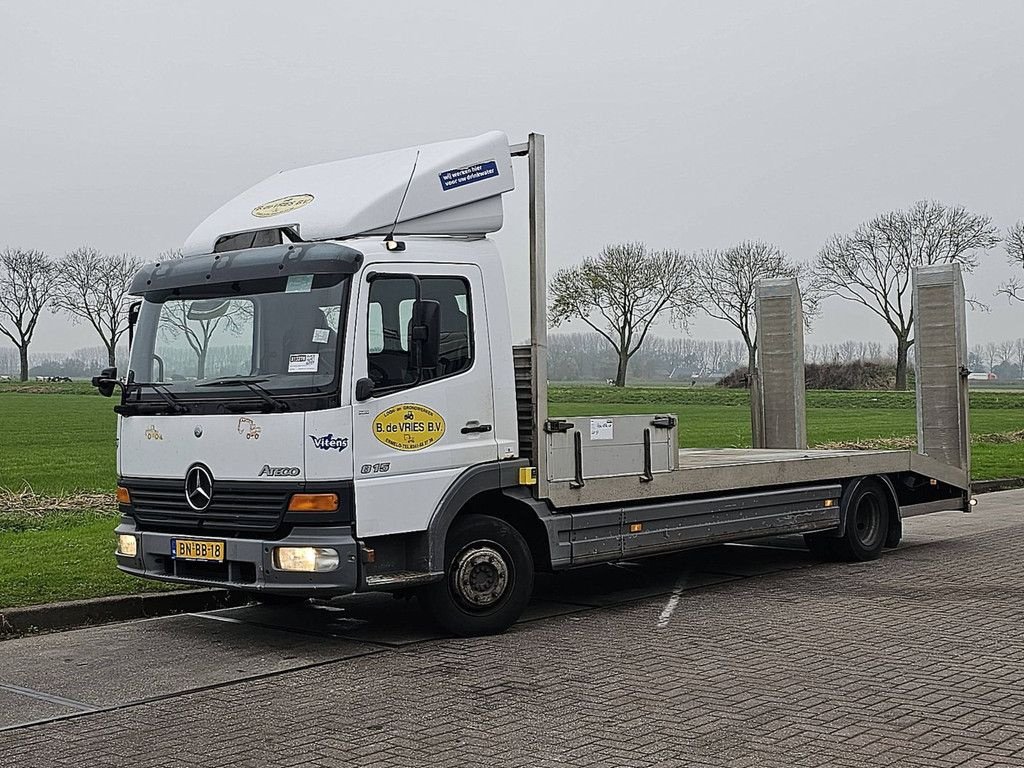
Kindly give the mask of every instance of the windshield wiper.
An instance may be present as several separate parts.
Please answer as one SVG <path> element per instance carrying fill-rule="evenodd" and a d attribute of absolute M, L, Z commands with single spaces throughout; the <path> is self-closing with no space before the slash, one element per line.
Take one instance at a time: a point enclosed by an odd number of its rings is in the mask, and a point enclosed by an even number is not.
<path fill-rule="evenodd" d="M 289 405 L 284 401 L 273 396 L 264 388 L 260 384 L 270 379 L 263 377 L 226 377 L 196 384 L 195 387 L 210 387 L 243 385 L 255 394 L 274 410 L 289 410 Z"/>
<path fill-rule="evenodd" d="M 138 401 L 129 401 L 128 399 L 132 394 L 148 387 L 163 401 L 173 414 L 187 413 L 189 409 L 178 401 L 177 397 L 167 390 L 166 385 L 146 382 L 138 382 L 130 375 L 123 389 L 122 404 L 114 409 L 119 413 L 118 407 L 125 409 L 124 415 L 131 415 L 127 412 L 137 412 L 141 409 L 142 403 Z"/>

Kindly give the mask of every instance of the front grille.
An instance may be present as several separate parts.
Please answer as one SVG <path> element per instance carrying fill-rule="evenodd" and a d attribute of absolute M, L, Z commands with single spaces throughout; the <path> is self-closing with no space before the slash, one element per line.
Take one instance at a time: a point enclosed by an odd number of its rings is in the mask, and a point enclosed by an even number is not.
<path fill-rule="evenodd" d="M 211 502 L 205 510 L 197 512 L 186 503 L 183 480 L 155 480 L 135 481 L 125 478 L 121 483 L 129 490 L 133 515 L 142 526 L 150 530 L 272 532 L 280 527 L 291 495 L 302 487 L 273 483 L 215 481 Z"/>

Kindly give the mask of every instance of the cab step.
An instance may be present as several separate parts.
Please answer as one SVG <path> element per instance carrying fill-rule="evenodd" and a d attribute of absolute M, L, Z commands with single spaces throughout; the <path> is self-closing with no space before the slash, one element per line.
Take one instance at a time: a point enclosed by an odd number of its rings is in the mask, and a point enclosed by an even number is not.
<path fill-rule="evenodd" d="M 440 572 L 398 571 L 383 574 L 366 576 L 366 590 L 385 590 L 412 587 L 433 582 L 442 579 L 444 574 Z"/>

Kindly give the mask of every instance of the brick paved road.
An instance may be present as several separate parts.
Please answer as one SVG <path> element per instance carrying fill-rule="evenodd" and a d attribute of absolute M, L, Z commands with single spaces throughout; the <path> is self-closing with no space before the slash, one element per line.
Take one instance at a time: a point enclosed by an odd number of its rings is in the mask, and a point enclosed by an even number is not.
<path fill-rule="evenodd" d="M 905 546 L 878 562 L 854 566 L 816 564 L 801 550 L 733 547 L 557 578 L 542 586 L 529 618 L 501 637 L 464 640 L 438 638 L 409 605 L 368 599 L 336 609 L 291 614 L 253 609 L 147 621 L 0 643 L 0 740 L 0 766 L 262 766 L 423 765 L 502 766 L 1024 766 L 1024 515 L 1024 491 L 985 496 L 975 515 L 946 514 L 909 521 Z"/>

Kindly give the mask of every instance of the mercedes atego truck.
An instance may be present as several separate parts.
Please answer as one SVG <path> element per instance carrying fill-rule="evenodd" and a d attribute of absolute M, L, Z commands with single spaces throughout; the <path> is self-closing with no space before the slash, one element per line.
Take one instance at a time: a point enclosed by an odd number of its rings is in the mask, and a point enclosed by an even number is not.
<path fill-rule="evenodd" d="M 759 360 L 753 391 L 754 449 L 678 450 L 678 432 L 688 425 L 667 414 L 555 419 L 547 414 L 544 140 L 538 133 L 512 146 L 500 131 L 302 168 L 273 175 L 214 211 L 185 241 L 182 257 L 145 265 L 132 282 L 130 364 L 123 376 L 108 368 L 93 383 L 107 396 L 119 389 L 117 565 L 139 577 L 250 592 L 256 599 L 329 597 L 371 590 L 417 595 L 444 629 L 463 635 L 499 632 L 514 622 L 529 600 L 535 573 L 772 535 L 800 533 L 823 556 L 865 561 L 898 544 L 907 515 L 970 508 L 963 288 L 956 265 L 921 268 L 914 274 L 919 447 L 914 451 L 828 451 L 806 449 L 800 296 L 794 281 L 769 281 L 757 289 Z M 488 236 L 503 225 L 503 195 L 513 190 L 516 162 L 524 162 L 529 195 L 531 343 L 514 348 L 501 254 Z"/>

